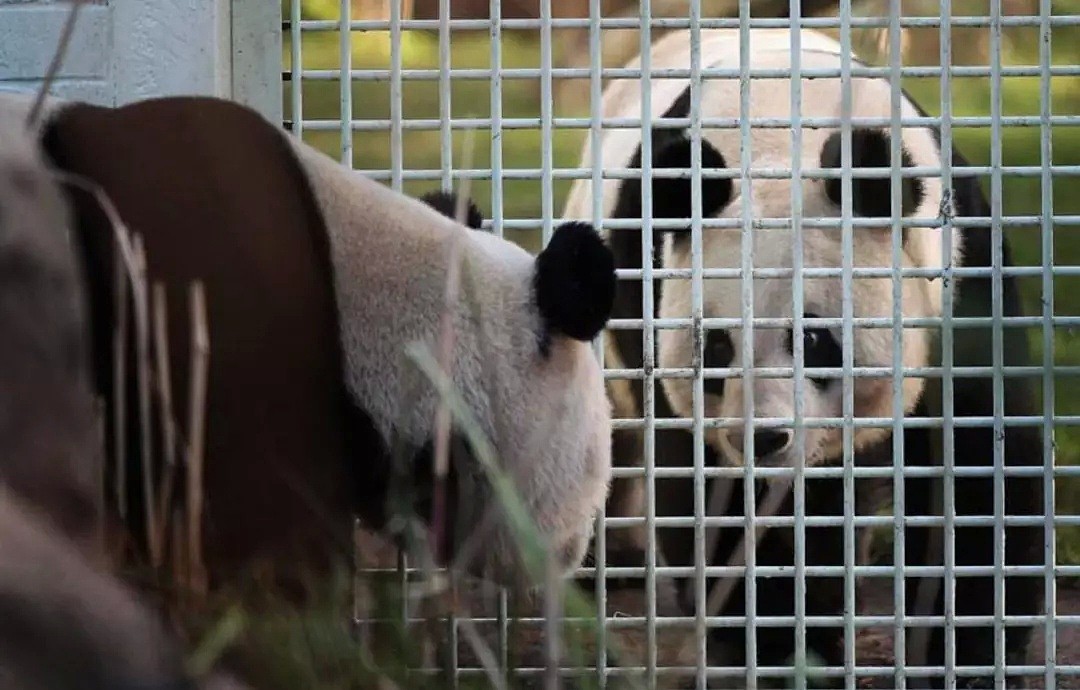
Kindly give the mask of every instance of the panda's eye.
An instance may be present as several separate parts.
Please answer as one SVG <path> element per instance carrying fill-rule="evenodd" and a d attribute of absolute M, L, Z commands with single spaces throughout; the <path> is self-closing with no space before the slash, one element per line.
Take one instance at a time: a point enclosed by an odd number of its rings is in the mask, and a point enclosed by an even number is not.
<path fill-rule="evenodd" d="M 831 332 L 823 328 L 804 328 L 803 335 L 803 356 L 804 366 L 808 368 L 838 368 L 842 366 L 842 349 Z M 829 380 L 810 377 L 823 386 Z M 806 314 L 804 318 L 819 318 L 813 314 Z M 789 343 L 792 343 L 793 331 L 789 336 Z"/>
<path fill-rule="evenodd" d="M 711 330 L 707 332 L 704 348 L 704 365 L 708 368 L 725 368 L 730 366 L 734 356 L 734 347 L 729 332 L 722 330 Z M 710 394 L 723 396 L 725 379 L 720 378 L 711 378 L 704 381 L 704 391 Z"/>

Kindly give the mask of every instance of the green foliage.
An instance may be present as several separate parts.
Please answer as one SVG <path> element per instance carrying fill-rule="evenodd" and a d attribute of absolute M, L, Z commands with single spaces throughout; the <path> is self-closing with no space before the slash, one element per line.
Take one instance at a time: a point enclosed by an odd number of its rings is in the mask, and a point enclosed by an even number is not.
<path fill-rule="evenodd" d="M 400 687 L 410 687 L 410 668 L 417 668 L 418 646 L 400 622 L 401 591 L 394 583 L 372 578 L 368 583 L 376 593 L 374 617 L 380 620 L 378 639 L 371 645 L 360 645 L 342 615 L 350 596 L 351 580 L 343 570 L 338 575 L 311 585 L 308 591 L 313 600 L 309 606 L 294 606 L 278 593 L 268 589 L 251 592 L 223 592 L 209 602 L 199 615 L 189 615 L 186 621 L 189 633 L 197 644 L 187 663 L 194 673 L 203 674 L 219 663 L 237 672 L 250 684 L 263 690 L 290 690 L 294 688 L 325 688 L 329 690 L 357 690 L 379 686 L 380 681 L 390 681 Z"/>
<path fill-rule="evenodd" d="M 466 131 L 454 129 L 451 150 L 443 150 L 441 132 L 404 129 L 398 135 L 385 131 L 357 131 L 353 133 L 353 164 L 357 170 L 385 170 L 391 168 L 395 136 L 400 136 L 399 156 L 404 169 L 439 171 L 461 163 Z M 498 138 L 489 127 L 477 127 L 472 165 L 477 169 L 491 168 L 495 151 L 501 150 L 503 170 L 541 169 L 544 148 L 539 125 L 534 128 L 504 129 Z M 455 77 L 450 84 L 450 113 L 453 118 L 490 118 L 492 99 L 487 78 L 463 79 Z M 401 85 L 401 115 L 404 120 L 440 119 L 440 92 L 438 81 L 404 79 Z M 504 179 L 502 183 L 502 214 L 506 219 L 541 218 L 542 186 L 540 181 Z M 536 79 L 504 78 L 500 105 L 503 118 L 537 118 L 540 111 L 540 85 Z M 391 119 L 391 84 L 384 81 L 356 81 L 351 88 L 354 120 Z M 452 69 L 490 69 L 492 47 L 487 32 L 454 32 L 450 61 Z M 337 119 L 341 111 L 340 86 L 338 80 L 308 81 L 303 83 L 303 110 L 306 120 Z M 402 31 L 400 58 L 403 70 L 439 68 L 438 35 L 428 32 Z M 353 36 L 353 70 L 384 69 L 391 61 L 391 44 L 388 32 L 367 32 Z M 535 68 L 539 63 L 539 47 L 534 34 L 504 30 L 500 46 L 503 68 Z M 302 47 L 304 69 L 335 69 L 339 63 L 339 40 L 336 31 L 304 36 Z M 555 167 L 576 166 L 582 132 L 556 129 L 550 144 Z M 307 130 L 303 139 L 336 156 L 341 150 L 341 132 Z M 473 180 L 471 193 L 484 213 L 491 218 L 494 194 L 491 180 Z M 440 180 L 406 180 L 400 189 L 415 196 L 440 187 Z M 506 237 L 535 251 L 540 240 L 535 232 L 507 230 Z M 569 188 L 570 180 L 554 180 L 552 210 L 557 215 Z M 286 118 L 291 108 L 291 85 L 285 85 Z M 288 65 L 289 46 L 284 51 Z"/>

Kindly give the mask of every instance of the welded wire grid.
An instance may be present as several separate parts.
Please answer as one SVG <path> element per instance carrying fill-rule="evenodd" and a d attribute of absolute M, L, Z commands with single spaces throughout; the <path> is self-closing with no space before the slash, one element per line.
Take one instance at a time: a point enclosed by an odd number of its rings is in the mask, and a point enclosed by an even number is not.
<path fill-rule="evenodd" d="M 962 0 L 941 0 L 935 12 L 902 16 L 899 4 L 840 0 L 833 16 L 800 17 L 800 1 L 790 1 L 790 18 L 750 18 L 751 1 L 731 2 L 732 17 L 703 16 L 701 4 L 643 0 L 614 16 L 603 16 L 601 0 L 580 1 L 578 16 L 553 15 L 557 0 L 539 0 L 532 17 L 502 17 L 507 7 L 491 0 L 484 17 L 451 18 L 451 0 L 428 2 L 430 19 L 404 16 L 421 5 L 343 0 L 322 14 L 294 0 L 284 14 L 286 127 L 366 174 L 406 193 L 455 188 L 468 177 L 491 230 L 537 251 L 551 236 L 570 181 L 643 178 L 642 219 L 607 219 L 597 193 L 588 220 L 607 229 L 642 228 L 643 266 L 620 270 L 620 280 L 643 283 L 643 319 L 612 321 L 611 328 L 643 328 L 643 368 L 606 370 L 607 377 L 642 382 L 642 417 L 616 420 L 616 427 L 644 429 L 642 467 L 615 469 L 616 478 L 644 477 L 644 515 L 599 518 L 593 560 L 581 569 L 600 629 L 585 660 L 567 672 L 605 688 L 634 676 L 650 687 L 672 683 L 705 688 L 723 678 L 756 682 L 773 676 L 807 688 L 805 639 L 816 625 L 841 625 L 845 632 L 843 667 L 830 669 L 850 687 L 903 687 L 930 673 L 944 673 L 949 688 L 958 683 L 956 633 L 966 622 L 956 609 L 958 574 L 994 576 L 995 678 L 1000 688 L 1024 674 L 1040 687 L 1080 687 L 1079 553 L 1060 540 L 1080 527 L 1079 459 L 1055 457 L 1055 448 L 1073 448 L 1080 418 L 1075 391 L 1080 362 L 1071 338 L 1080 316 L 1055 302 L 1080 275 L 1080 243 L 1071 238 L 1080 223 L 1077 132 L 1080 128 L 1080 50 L 1051 52 L 1079 35 L 1080 6 L 1069 2 L 979 3 L 980 13 L 960 12 Z M 648 179 L 652 177 L 650 136 L 641 137 L 641 170 L 603 169 L 599 146 L 581 168 L 578 157 L 583 136 L 598 142 L 606 128 L 684 127 L 695 144 L 709 127 L 737 129 L 743 154 L 734 181 L 742 214 L 734 219 L 702 218 L 700 148 L 692 146 L 691 269 L 653 268 L 653 233 L 685 224 L 652 219 Z M 810 428 L 842 428 L 843 463 L 833 467 L 793 467 L 794 517 L 758 516 L 753 478 L 792 475 L 792 469 L 707 467 L 704 450 L 708 430 L 749 424 L 739 419 L 705 418 L 704 379 L 742 377 L 744 420 L 754 417 L 753 378 L 794 376 L 796 393 L 793 419 L 754 419 L 753 428 L 790 426 L 800 449 Z M 749 28 L 796 23 L 837 33 L 845 54 L 839 73 L 800 65 L 800 33 L 792 33 L 792 75 L 842 78 L 838 117 L 804 117 L 799 108 L 802 80 L 791 80 L 792 113 L 786 118 L 716 118 L 700 112 L 701 91 L 713 79 L 738 79 L 742 111 L 750 109 L 750 79 L 787 76 L 788 70 L 749 70 Z M 902 176 L 940 176 L 946 189 L 959 174 L 984 177 L 995 247 L 1004 233 L 1027 233 L 1027 250 L 1013 250 L 1016 267 L 1004 270 L 995 250 L 992 268 L 901 269 L 901 228 L 911 224 L 942 226 L 944 255 L 950 255 L 957 231 L 985 223 L 944 213 L 940 219 L 900 219 Z M 751 180 L 834 177 L 794 156 L 790 168 L 751 166 L 752 126 L 790 128 L 793 151 L 812 127 L 841 130 L 841 218 L 806 216 L 800 185 L 792 185 L 791 218 L 754 218 Z M 858 118 L 858 123 L 890 131 L 891 220 L 852 219 L 852 76 L 889 78 L 893 97 L 889 118 Z M 754 328 L 793 328 L 794 368 L 705 369 L 699 355 L 691 368 L 658 368 L 653 348 L 659 329 L 693 329 L 700 342 L 710 329 L 741 327 L 744 358 L 753 360 Z M 1045 444 L 1041 465 L 1008 470 L 1010 476 L 1041 476 L 1045 495 L 1043 516 L 1006 515 L 1002 442 L 996 443 L 993 466 L 959 468 L 951 431 L 967 426 L 992 427 L 1000 439 L 1007 424 L 1039 427 Z M 543 631 L 538 610 L 523 611 L 503 592 L 470 606 L 470 621 L 483 633 L 505 675 L 536 680 L 544 674 L 542 644 L 522 630 Z M 807 327 L 840 329 L 844 365 L 814 375 L 842 381 L 843 415 L 834 419 L 808 418 L 803 409 L 802 332 Z M 806 323 L 798 306 L 790 320 L 755 317 L 752 275 L 792 279 L 792 303 L 803 304 L 803 278 L 840 277 L 843 288 L 842 316 Z M 904 667 L 904 649 L 931 618 L 906 616 L 905 576 L 941 576 L 944 589 L 945 669 Z M 955 477 L 989 475 L 995 479 L 994 515 L 959 517 L 948 499 L 942 515 L 905 516 L 904 477 L 943 477 L 945 497 L 954 495 Z M 740 668 L 714 667 L 706 632 L 717 627 L 743 627 L 751 651 L 763 626 L 793 626 L 797 649 L 789 667 L 761 667 L 753 652 Z M 1020 668 L 1004 668 L 1005 576 L 1009 572 L 1042 578 L 1046 600 L 1042 614 L 1015 621 L 1038 628 L 1030 659 Z M 740 231 L 745 241 L 756 229 L 793 229 L 793 268 L 755 267 L 750 242 L 743 241 L 739 269 L 705 265 L 703 243 L 716 227 Z M 941 564 L 914 568 L 856 563 L 856 528 L 892 532 L 892 563 L 905 562 L 904 527 L 944 525 Z M 656 429 L 685 429 L 694 436 L 694 456 L 661 476 L 693 478 L 693 499 L 683 516 L 656 516 Z M 982 164 L 901 169 L 900 128 L 937 124 L 943 151 L 989 127 Z M 640 67 L 627 68 L 602 56 L 607 37 L 649 25 L 655 30 L 690 29 L 692 59 L 683 68 L 651 69 L 652 32 L 638 32 L 632 53 L 641 55 Z M 905 318 L 900 309 L 900 280 L 912 276 L 942 276 L 945 284 L 943 319 Z M 1004 566 L 1005 522 L 1043 527 L 1045 567 Z M 761 621 L 755 615 L 756 584 L 761 577 L 795 577 L 794 619 Z M 953 414 L 953 381 L 962 375 L 994 378 L 993 416 L 956 419 Z M 995 289 L 990 318 L 953 318 L 954 278 L 991 275 Z M 952 362 L 954 328 L 988 323 L 994 327 L 991 367 L 960 367 Z M 665 122 L 650 115 L 652 78 L 690 79 L 690 116 Z M 739 68 L 704 67 L 698 49 L 702 29 L 737 27 L 742 34 Z M 890 318 L 853 317 L 852 281 L 871 277 L 892 279 L 894 300 Z M 909 375 L 941 380 L 941 416 L 904 419 L 900 383 Z M 706 616 L 706 577 L 746 577 L 746 616 Z M 754 526 L 794 527 L 794 568 L 756 565 Z M 445 649 L 434 665 L 456 684 L 490 677 L 457 639 L 458 620 L 450 616 Z M 601 88 L 612 79 L 641 79 L 642 119 L 601 118 Z M 891 227 L 892 268 L 853 268 L 855 227 Z M 804 269 L 799 248 L 806 228 L 840 229 L 842 266 Z M 943 467 L 905 467 L 902 430 L 910 427 L 941 428 Z M 853 392 L 858 377 L 879 377 L 893 381 L 892 417 L 855 418 Z M 893 463 L 887 467 L 854 467 L 854 430 L 873 426 L 892 429 Z M 859 328 L 891 328 L 894 355 L 890 367 L 854 367 L 852 347 Z M 939 327 L 943 361 L 920 367 L 903 367 L 902 327 Z M 956 525 L 993 525 L 995 558 L 978 566 L 957 566 Z M 1005 418 L 1002 381 L 1009 376 L 1034 377 L 1041 385 L 1041 415 Z M 653 278 L 691 279 L 691 318 L 655 317 Z M 745 567 L 706 562 L 705 528 L 746 529 Z M 806 577 L 843 576 L 842 615 L 807 617 Z M 709 479 L 745 476 L 742 517 L 706 517 Z M 657 418 L 655 404 L 663 377 L 692 379 L 693 418 Z M 806 564 L 805 530 L 825 526 L 843 527 L 843 562 L 827 565 Z M 939 116 L 900 117 L 901 83 L 922 78 L 938 82 Z M 657 526 L 694 529 L 694 568 L 668 567 L 660 559 Z M 806 517 L 803 499 L 815 478 L 843 479 L 843 515 Z M 613 566 L 604 560 L 608 542 L 616 532 L 645 525 L 644 567 Z M 702 297 L 704 279 L 725 279 L 743 298 L 740 318 L 711 318 Z M 856 516 L 855 479 L 892 479 L 892 512 Z M 1004 367 L 1002 328 L 1006 323 L 1029 330 L 1037 354 L 1034 367 Z M 937 64 L 902 64 L 906 32 L 937 32 Z M 1001 280 L 1007 271 L 1026 284 L 1029 317 L 1007 319 L 1002 315 Z M 1026 27 L 1037 44 L 1035 64 L 1004 61 L 1004 32 Z M 980 29 L 988 35 L 984 64 L 959 63 L 953 31 Z M 888 40 L 881 60 L 852 62 L 853 32 L 871 30 Z M 988 81 L 989 112 L 977 114 L 956 99 L 958 81 Z M 661 589 L 674 576 L 693 578 L 692 611 L 666 604 Z M 455 166 L 465 130 L 482 132 L 473 169 Z M 1038 82 L 1021 107 L 1003 105 L 1009 79 Z M 1005 156 L 1010 131 L 1032 132 L 1025 156 Z M 1005 191 L 1038 188 L 1035 206 L 1015 211 Z M 690 655 L 675 652 L 668 631 L 684 631 L 692 640 Z M 407 587 L 413 572 L 401 556 L 387 567 Z M 876 610 L 868 612 L 859 581 L 878 592 Z M 610 586 L 617 576 L 640 578 L 630 592 Z M 406 598 L 400 614 L 403 622 L 420 620 Z M 753 458 L 754 434 L 744 433 L 744 456 Z M 892 652 L 873 653 L 883 639 Z M 603 334 L 595 351 L 603 360 Z"/>

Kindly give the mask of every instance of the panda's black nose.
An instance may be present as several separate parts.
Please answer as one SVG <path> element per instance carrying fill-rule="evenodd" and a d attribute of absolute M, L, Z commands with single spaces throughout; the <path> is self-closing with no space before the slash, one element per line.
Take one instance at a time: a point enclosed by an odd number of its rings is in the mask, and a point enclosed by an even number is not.
<path fill-rule="evenodd" d="M 788 449 L 793 441 L 794 435 L 792 430 L 776 429 L 762 429 L 754 432 L 754 454 L 755 460 L 762 460 L 778 454 Z M 734 449 L 741 453 L 743 449 L 743 441 L 744 435 L 740 430 L 729 434 L 730 442 Z"/>

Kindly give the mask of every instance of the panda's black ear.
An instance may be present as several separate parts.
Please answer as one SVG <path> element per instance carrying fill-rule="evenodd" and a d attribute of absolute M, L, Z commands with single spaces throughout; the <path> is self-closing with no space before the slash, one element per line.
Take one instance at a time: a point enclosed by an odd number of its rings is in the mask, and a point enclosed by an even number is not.
<path fill-rule="evenodd" d="M 684 178 L 653 177 L 653 218 L 690 218 L 692 214 L 692 180 L 688 172 Z M 666 137 L 655 136 L 653 142 L 653 168 L 670 168 L 690 170 L 691 166 L 692 141 L 681 132 L 674 136 L 669 132 Z M 701 183 L 702 217 L 711 217 L 728 205 L 733 197 L 733 180 L 729 178 L 709 178 L 702 176 Z M 701 139 L 701 169 L 727 168 L 726 161 L 719 151 L 708 142 Z"/>
<path fill-rule="evenodd" d="M 452 219 L 457 220 L 457 211 L 458 197 L 456 193 L 438 190 L 427 194 L 421 197 L 422 201 L 440 213 Z M 483 217 L 479 209 L 470 198 L 466 203 L 465 226 L 474 229 L 482 229 Z"/>
<path fill-rule="evenodd" d="M 548 245 L 537 257 L 534 284 L 537 307 L 548 331 L 557 331 L 577 340 L 590 341 L 600 332 L 610 317 L 616 290 L 615 264 L 613 255 L 592 225 L 582 222 L 568 222 L 560 225 L 555 231 Z"/>
<path fill-rule="evenodd" d="M 855 216 L 867 218 L 886 218 L 891 216 L 891 180 L 887 178 L 854 178 L 852 182 L 852 211 Z M 891 168 L 891 144 L 889 135 L 883 131 L 866 128 L 854 128 L 851 133 L 851 159 L 853 168 Z M 919 178 L 904 177 L 901 183 L 901 214 L 906 217 L 915 212 L 924 197 L 923 182 Z M 828 137 L 822 148 L 820 158 L 821 168 L 841 168 L 841 132 L 835 131 Z M 840 207 L 842 200 L 841 178 L 827 178 L 825 182 L 826 195 L 833 204 Z M 906 168 L 914 165 L 909 152 L 901 147 L 901 165 Z"/>

